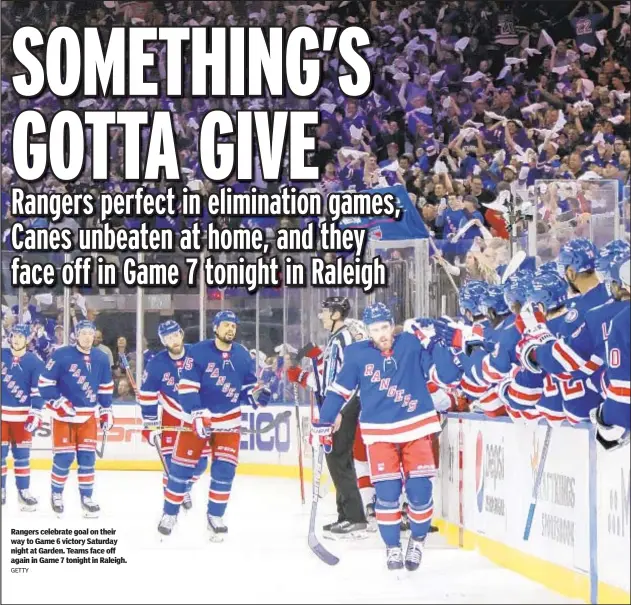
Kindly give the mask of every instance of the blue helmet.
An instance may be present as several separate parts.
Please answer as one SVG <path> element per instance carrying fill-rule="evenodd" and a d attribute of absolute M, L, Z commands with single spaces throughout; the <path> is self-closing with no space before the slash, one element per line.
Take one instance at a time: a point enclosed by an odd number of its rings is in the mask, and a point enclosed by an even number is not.
<path fill-rule="evenodd" d="M 489 311 L 492 309 L 496 315 L 507 315 L 510 311 L 504 297 L 504 292 L 502 286 L 496 285 L 490 285 L 481 298 L 480 310 L 484 315 L 489 316 Z"/>
<path fill-rule="evenodd" d="M 523 306 L 526 302 L 528 293 L 535 275 L 534 272 L 527 270 L 519 270 L 508 279 L 503 288 L 504 298 L 507 305 L 519 304 Z"/>
<path fill-rule="evenodd" d="M 628 244 L 622 240 L 613 240 L 601 248 L 597 259 L 596 260 L 596 267 L 603 275 L 608 276 L 612 259 L 617 255 L 629 252 L 630 248 Z"/>
<path fill-rule="evenodd" d="M 16 324 L 10 329 L 9 334 L 11 336 L 17 334 L 23 335 L 27 340 L 31 334 L 31 329 L 29 325 L 25 324 Z"/>
<path fill-rule="evenodd" d="M 379 302 L 365 308 L 362 317 L 363 322 L 367 327 L 371 324 L 382 322 L 387 322 L 394 323 L 394 318 L 390 309 L 383 303 Z"/>
<path fill-rule="evenodd" d="M 213 327 L 216 328 L 223 322 L 229 322 L 233 323 L 237 325 L 239 324 L 239 320 L 237 316 L 233 311 L 229 310 L 225 310 L 218 312 L 215 316 L 213 320 Z"/>
<path fill-rule="evenodd" d="M 627 287 L 631 286 L 631 277 L 630 273 L 631 261 L 631 253 L 627 251 L 614 256 L 611 260 L 609 268 L 609 274 L 612 281 Z"/>
<path fill-rule="evenodd" d="M 527 301 L 533 304 L 542 304 L 546 312 L 557 310 L 564 305 L 568 297 L 568 285 L 566 280 L 557 273 L 544 273 L 534 277 L 528 294 Z"/>
<path fill-rule="evenodd" d="M 620 239 L 616 239 L 609 242 L 600 248 L 599 255 L 605 254 L 605 255 L 611 252 L 620 252 L 629 251 L 630 247 L 629 243 L 624 240 Z"/>
<path fill-rule="evenodd" d="M 95 323 L 89 320 L 85 319 L 77 322 L 77 323 L 74 330 L 75 334 L 79 334 L 80 331 L 84 329 L 88 329 L 96 332 L 96 328 Z"/>
<path fill-rule="evenodd" d="M 547 273 L 551 272 L 558 273 L 558 265 L 556 261 L 549 261 L 544 263 L 537 268 L 535 273 L 538 275 L 540 274 Z"/>
<path fill-rule="evenodd" d="M 159 325 L 158 330 L 158 335 L 160 340 L 163 345 L 165 337 L 171 334 L 179 332 L 184 332 L 180 326 L 176 321 L 172 320 L 167 320 Z"/>
<path fill-rule="evenodd" d="M 486 293 L 488 289 L 488 283 L 481 281 L 474 280 L 466 283 L 459 293 L 459 305 L 461 315 L 465 315 L 465 311 L 470 311 L 474 317 L 482 314 L 480 307 L 482 298 Z"/>
<path fill-rule="evenodd" d="M 593 270 L 596 268 L 596 260 L 598 256 L 598 251 L 595 245 L 589 240 L 585 238 L 577 238 L 566 243 L 561 249 L 557 261 L 558 268 L 561 275 L 565 277 L 565 272 L 567 268 L 571 268 L 577 273 Z"/>

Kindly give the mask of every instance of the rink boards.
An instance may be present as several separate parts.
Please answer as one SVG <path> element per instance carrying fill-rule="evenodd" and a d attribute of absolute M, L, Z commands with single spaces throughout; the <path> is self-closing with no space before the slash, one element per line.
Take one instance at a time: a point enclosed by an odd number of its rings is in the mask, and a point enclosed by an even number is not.
<path fill-rule="evenodd" d="M 473 413 L 450 417 L 441 439 L 440 475 L 435 491 L 435 514 L 449 541 L 480 552 L 498 564 L 508 567 L 565 595 L 595 603 L 629 603 L 630 551 L 630 446 L 607 453 L 596 443 L 591 428 L 562 427 L 553 429 L 539 487 L 529 539 L 524 536 L 536 476 L 541 461 L 546 430 L 546 425 L 516 424 L 507 419 L 490 420 Z"/>
<path fill-rule="evenodd" d="M 441 438 L 440 472 L 435 484 L 435 520 L 451 543 L 476 550 L 498 564 L 507 567 L 570 597 L 598 603 L 629 603 L 630 531 L 630 447 L 606 453 L 595 442 L 591 428 L 560 427 L 553 430 L 544 467 L 529 539 L 523 539 L 535 479 L 541 458 L 546 430 L 544 425 L 520 425 L 506 419 L 491 420 L 476 414 L 462 414 L 449 417 Z M 292 413 L 270 431 L 260 435 L 244 434 L 241 441 L 239 473 L 298 478 L 298 444 L 295 408 L 278 404 L 257 412 L 245 407 L 241 423 L 250 429 L 264 427 L 279 414 L 288 410 Z M 128 470 L 162 470 L 155 450 L 142 440 L 139 408 L 133 404 L 115 405 L 115 425 L 108 437 L 103 457 L 97 460 L 97 469 Z M 50 427 L 47 422 L 34 439 L 32 456 L 33 468 L 47 469 L 51 467 Z M 311 481 L 312 450 L 308 443 L 309 408 L 301 408 L 300 417 L 305 480 Z"/>

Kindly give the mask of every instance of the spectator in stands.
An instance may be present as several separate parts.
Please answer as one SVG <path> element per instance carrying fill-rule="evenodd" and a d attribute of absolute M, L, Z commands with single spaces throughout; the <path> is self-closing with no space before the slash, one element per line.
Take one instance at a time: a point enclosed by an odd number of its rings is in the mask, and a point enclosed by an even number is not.
<path fill-rule="evenodd" d="M 102 351 L 107 355 L 110 362 L 110 366 L 114 366 L 114 362 L 113 355 L 111 349 L 107 345 L 103 344 L 103 333 L 101 329 L 97 329 L 95 334 L 95 338 L 94 342 L 93 347 L 98 349 Z"/>

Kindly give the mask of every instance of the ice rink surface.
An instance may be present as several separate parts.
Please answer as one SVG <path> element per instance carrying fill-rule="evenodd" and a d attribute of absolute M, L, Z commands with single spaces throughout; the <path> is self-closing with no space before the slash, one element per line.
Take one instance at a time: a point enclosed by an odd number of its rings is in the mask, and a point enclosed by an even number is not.
<path fill-rule="evenodd" d="M 322 541 L 342 561 L 335 567 L 327 566 L 308 550 L 307 541 L 310 502 L 301 505 L 298 481 L 289 479 L 237 476 L 225 519 L 230 535 L 223 544 L 209 543 L 205 520 L 208 474 L 193 489 L 193 510 L 182 512 L 172 536 L 161 542 L 156 527 L 161 514 L 162 498 L 161 474 L 155 472 L 97 471 L 94 497 L 103 510 L 99 519 L 85 519 L 81 516 L 75 471 L 71 472 L 65 492 L 66 517 L 59 519 L 50 510 L 49 471 L 33 471 L 31 492 L 41 501 L 38 510 L 29 514 L 18 509 L 12 470 L 8 471 L 7 505 L 2 508 L 2 603 L 133 603 L 137 604 L 230 603 L 574 603 L 513 572 L 498 567 L 476 553 L 450 548 L 438 534 L 430 535 L 421 568 L 415 573 L 404 572 L 398 577 L 385 569 L 385 550 L 377 533 L 363 541 Z M 116 556 L 125 558 L 128 564 L 28 564 L 29 573 L 11 573 L 11 529 L 49 529 L 115 528 Z M 335 519 L 335 505 L 332 493 L 321 501 L 318 527 Z"/>

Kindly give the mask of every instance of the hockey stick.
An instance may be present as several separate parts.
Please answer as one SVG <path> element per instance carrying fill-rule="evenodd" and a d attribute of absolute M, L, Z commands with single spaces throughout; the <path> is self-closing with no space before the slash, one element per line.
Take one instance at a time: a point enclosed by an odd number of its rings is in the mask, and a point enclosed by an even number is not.
<path fill-rule="evenodd" d="M 324 456 L 324 451 L 323 446 L 318 440 L 318 456 L 313 473 L 312 500 L 308 538 L 308 544 L 311 550 L 325 563 L 332 566 L 338 564 L 340 559 L 330 552 L 321 544 L 316 535 L 315 528 L 318 504 L 320 497 L 320 483 L 323 466 Z M 316 359 L 311 357 L 317 389 L 315 395 L 319 410 L 322 406 L 320 388 L 320 383 Z"/>
<path fill-rule="evenodd" d="M 538 498 L 539 489 L 542 478 L 550 442 L 551 440 L 552 426 L 548 425 L 547 427 L 540 461 L 538 466 L 536 478 L 534 483 L 531 502 L 529 508 L 528 514 L 523 536 L 523 540 L 527 541 L 529 538 L 534 518 L 535 510 Z"/>
<path fill-rule="evenodd" d="M 122 353 L 119 353 L 119 359 L 125 371 L 129 382 L 137 398 L 138 396 L 138 390 L 127 359 Z"/>
<path fill-rule="evenodd" d="M 103 433 L 100 451 L 97 445 L 96 452 L 97 456 L 102 459 L 103 457 L 107 439 L 108 431 L 103 431 Z"/>
<path fill-rule="evenodd" d="M 297 384 L 294 382 L 294 391 L 295 405 L 294 407 L 296 419 L 297 433 L 298 459 L 300 486 L 301 499 L 303 506 L 305 503 L 304 471 L 303 466 L 303 456 L 302 449 L 303 443 L 300 420 L 299 405 L 299 394 Z"/>

